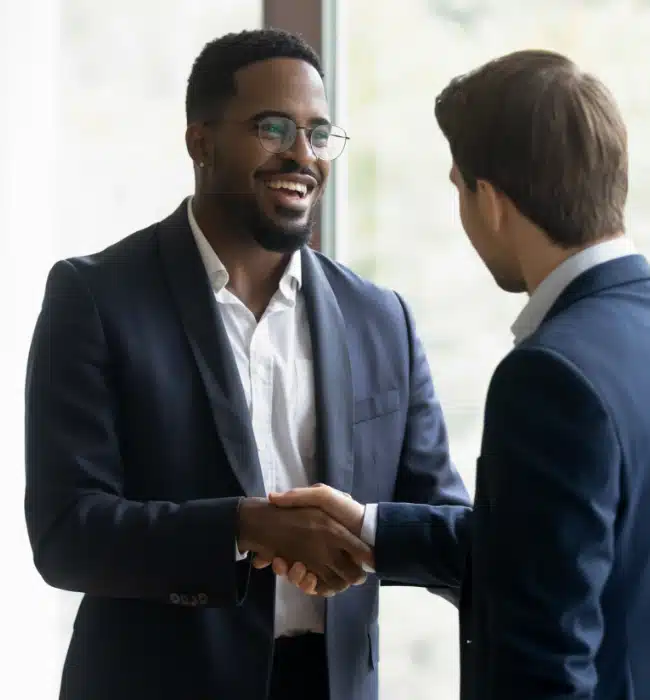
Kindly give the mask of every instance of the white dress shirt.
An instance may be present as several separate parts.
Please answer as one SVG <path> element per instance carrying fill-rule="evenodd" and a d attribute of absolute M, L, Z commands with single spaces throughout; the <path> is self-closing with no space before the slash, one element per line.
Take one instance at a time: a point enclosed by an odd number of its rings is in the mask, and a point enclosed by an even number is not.
<path fill-rule="evenodd" d="M 571 282 L 586 271 L 600 264 L 636 253 L 635 247 L 630 239 L 624 236 L 590 246 L 566 259 L 546 277 L 533 293 L 515 321 L 511 328 L 517 345 L 537 330 L 556 301 Z M 375 542 L 377 522 L 377 504 L 368 504 L 365 509 L 361 537 L 368 545 L 374 546 Z"/>
<path fill-rule="evenodd" d="M 633 242 L 627 237 L 624 236 L 593 245 L 569 257 L 550 273 L 535 290 L 511 327 L 515 343 L 518 344 L 531 335 L 538 329 L 545 317 L 562 293 L 571 282 L 583 273 L 600 264 L 636 253 Z"/>
<path fill-rule="evenodd" d="M 190 197 L 188 201 L 189 223 L 213 290 L 236 363 L 250 414 L 266 492 L 282 492 L 295 487 L 307 486 L 315 482 L 315 403 L 311 341 L 303 295 L 301 291 L 302 278 L 301 252 L 294 253 L 279 283 L 279 287 L 259 321 L 240 299 L 226 288 L 229 278 L 227 271 L 200 229 L 195 218 Z M 305 595 L 286 579 L 280 578 L 276 582 L 275 637 L 309 631 L 324 632 L 324 604 L 321 598 Z M 233 557 L 242 558 L 234 542 Z"/>

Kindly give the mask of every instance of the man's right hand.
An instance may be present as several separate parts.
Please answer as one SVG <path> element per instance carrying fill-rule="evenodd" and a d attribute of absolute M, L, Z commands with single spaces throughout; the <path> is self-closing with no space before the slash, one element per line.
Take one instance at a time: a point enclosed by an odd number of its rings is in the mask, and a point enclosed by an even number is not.
<path fill-rule="evenodd" d="M 333 593 L 343 590 L 349 586 L 363 582 L 366 576 L 360 564 L 365 563 L 372 565 L 373 559 L 371 549 L 345 527 L 318 508 L 281 508 L 273 505 L 265 499 L 255 498 L 244 498 L 240 504 L 239 513 L 238 548 L 242 551 L 252 551 L 268 562 L 279 556 L 290 565 L 300 562 L 322 582 L 325 587 Z"/>

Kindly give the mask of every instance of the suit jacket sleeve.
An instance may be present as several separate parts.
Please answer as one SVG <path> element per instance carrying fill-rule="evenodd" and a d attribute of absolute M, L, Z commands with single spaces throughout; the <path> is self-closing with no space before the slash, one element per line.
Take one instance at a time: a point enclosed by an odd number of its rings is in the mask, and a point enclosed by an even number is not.
<path fill-rule="evenodd" d="M 582 372 L 552 351 L 521 348 L 507 356 L 495 374 L 487 398 L 485 426 L 476 497 L 477 524 L 473 546 L 473 567 L 476 596 L 487 603 L 485 645 L 474 652 L 486 655 L 485 700 L 560 700 L 593 698 L 597 680 L 594 662 L 603 636 L 603 616 L 600 602 L 614 557 L 614 532 L 618 506 L 621 456 L 618 439 L 606 406 Z"/>
<path fill-rule="evenodd" d="M 447 431 L 440 403 L 436 395 L 424 348 L 416 333 L 411 313 L 405 303 L 400 299 L 404 310 L 410 350 L 410 379 L 408 415 L 393 503 L 383 503 L 378 505 L 375 550 L 376 570 L 384 583 L 423 586 L 456 603 L 466 556 L 465 541 L 466 522 L 470 512 L 470 501 L 465 485 L 450 459 Z M 436 542 L 437 557 L 432 559 L 432 537 Z"/>
<path fill-rule="evenodd" d="M 71 263 L 61 261 L 50 271 L 41 312 L 35 328 L 28 363 L 26 387 L 26 483 L 25 512 L 35 563 L 43 578 L 54 587 L 101 596 L 149 599 L 212 606 L 235 605 L 243 600 L 250 570 L 248 562 L 235 563 L 234 547 L 236 537 L 238 498 L 229 498 L 178 503 L 128 500 L 123 494 L 124 472 L 138 466 L 122 462 L 118 432 L 118 405 L 111 377 L 115 370 L 98 312 L 90 292 Z"/>

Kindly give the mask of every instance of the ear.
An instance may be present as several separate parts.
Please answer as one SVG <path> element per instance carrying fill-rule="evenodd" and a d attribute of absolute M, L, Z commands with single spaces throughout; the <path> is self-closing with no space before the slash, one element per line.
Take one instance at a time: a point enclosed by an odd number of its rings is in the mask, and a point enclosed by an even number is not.
<path fill-rule="evenodd" d="M 478 209 L 486 225 L 490 231 L 497 234 L 501 232 L 504 226 L 506 213 L 506 203 L 504 195 L 489 182 L 485 180 L 478 180 L 476 193 Z"/>
<path fill-rule="evenodd" d="M 208 141 L 209 137 L 203 125 L 195 123 L 192 123 L 187 126 L 185 137 L 187 151 L 196 166 L 201 167 L 209 165 L 211 157 L 211 151 Z"/>

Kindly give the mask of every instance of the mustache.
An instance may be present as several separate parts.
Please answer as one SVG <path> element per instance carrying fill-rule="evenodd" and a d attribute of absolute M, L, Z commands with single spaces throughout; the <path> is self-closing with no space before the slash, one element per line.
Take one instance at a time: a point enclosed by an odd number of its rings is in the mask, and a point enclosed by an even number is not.
<path fill-rule="evenodd" d="M 265 176 L 272 175 L 295 174 L 308 176 L 312 178 L 320 185 L 321 179 L 316 171 L 306 167 L 303 167 L 295 161 L 288 160 L 283 162 L 281 168 L 272 170 L 261 169 L 255 172 L 255 178 Z"/>

